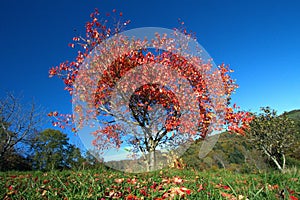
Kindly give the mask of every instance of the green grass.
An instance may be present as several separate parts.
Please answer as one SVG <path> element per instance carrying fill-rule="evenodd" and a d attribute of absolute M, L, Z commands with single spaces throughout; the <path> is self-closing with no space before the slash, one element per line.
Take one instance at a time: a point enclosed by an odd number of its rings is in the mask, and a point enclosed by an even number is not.
<path fill-rule="evenodd" d="M 300 197 L 300 178 L 298 172 L 282 174 L 276 172 L 257 174 L 241 174 L 223 170 L 217 171 L 198 172 L 186 170 L 177 170 L 173 169 L 139 174 L 131 174 L 110 170 L 101 169 L 101 170 L 70 171 L 34 172 L 12 172 L 0 173 L 0 198 L 3 199 L 102 199 L 165 199 L 240 199 L 258 199 L 256 200 L 267 199 L 296 199 Z"/>

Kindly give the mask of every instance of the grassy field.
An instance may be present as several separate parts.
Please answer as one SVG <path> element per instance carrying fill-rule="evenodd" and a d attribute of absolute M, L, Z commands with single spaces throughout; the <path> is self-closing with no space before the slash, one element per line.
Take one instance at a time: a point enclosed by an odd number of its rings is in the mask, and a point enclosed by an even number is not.
<path fill-rule="evenodd" d="M 173 169 L 141 174 L 128 174 L 116 171 L 102 169 L 100 170 L 66 171 L 38 172 L 12 172 L 0 173 L 0 199 L 104 199 L 158 199 L 242 199 L 299 199 L 300 195 L 300 180 L 299 173 L 293 172 L 282 174 L 275 172 L 271 173 L 251 174 L 240 174 L 227 171 L 216 171 L 198 172 L 187 170 L 177 170 Z"/>

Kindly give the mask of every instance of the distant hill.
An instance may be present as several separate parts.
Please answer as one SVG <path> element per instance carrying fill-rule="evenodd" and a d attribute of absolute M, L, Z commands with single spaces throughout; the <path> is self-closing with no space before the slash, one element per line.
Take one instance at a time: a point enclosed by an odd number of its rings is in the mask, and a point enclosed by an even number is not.
<path fill-rule="evenodd" d="M 298 132 L 296 132 L 296 138 L 297 142 L 294 148 L 295 149 L 291 149 L 290 156 L 295 159 L 300 160 L 300 109 L 296 109 L 285 113 L 290 119 L 293 119 L 296 125 L 296 128 Z"/>
<path fill-rule="evenodd" d="M 182 157 L 184 161 L 187 165 L 187 167 L 193 168 L 198 170 L 202 170 L 224 168 L 228 170 L 234 171 L 245 172 L 256 170 L 262 170 L 266 168 L 265 164 L 264 159 L 256 149 L 252 149 L 246 137 L 234 134 L 230 134 L 226 132 L 220 134 L 218 141 L 215 145 L 213 149 L 207 156 L 203 158 L 199 158 L 200 148 L 202 144 L 202 141 L 198 141 L 194 144 L 186 151 Z"/>
<path fill-rule="evenodd" d="M 296 109 L 298 110 L 294 110 L 284 113 L 288 115 L 288 117 L 289 117 L 294 120 L 300 121 L 300 109 Z"/>
<path fill-rule="evenodd" d="M 298 131 L 298 138 L 300 141 L 300 109 L 296 109 L 298 110 L 294 110 L 284 113 L 285 114 L 290 118 L 294 120 L 296 124 Z"/>

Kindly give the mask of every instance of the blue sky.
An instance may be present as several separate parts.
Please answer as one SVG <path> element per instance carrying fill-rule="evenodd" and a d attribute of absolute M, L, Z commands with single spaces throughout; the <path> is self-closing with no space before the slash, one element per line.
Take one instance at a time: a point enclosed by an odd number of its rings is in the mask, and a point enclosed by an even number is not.
<path fill-rule="evenodd" d="M 217 64 L 225 63 L 230 65 L 235 71 L 232 75 L 240 86 L 233 99 L 242 109 L 256 111 L 262 106 L 269 106 L 281 112 L 300 108 L 300 1 L 282 0 L 270 1 L 214 0 L 175 1 L 107 0 L 0 0 L 0 43 L 2 47 L 0 51 L 1 67 L 0 89 L 13 91 L 17 94 L 21 92 L 26 100 L 34 98 L 37 103 L 46 108 L 47 111 L 71 112 L 70 96 L 63 90 L 64 84 L 57 78 L 48 79 L 48 70 L 52 67 L 67 59 L 72 59 L 77 53 L 67 46 L 73 36 L 84 33 L 84 25 L 89 19 L 89 14 L 97 7 L 102 13 L 109 12 L 114 8 L 124 13 L 124 17 L 133 21 L 127 29 L 151 26 L 169 28 L 178 27 L 177 19 L 180 18 L 184 21 L 187 28 L 195 32 L 199 42 L 207 51 Z"/>

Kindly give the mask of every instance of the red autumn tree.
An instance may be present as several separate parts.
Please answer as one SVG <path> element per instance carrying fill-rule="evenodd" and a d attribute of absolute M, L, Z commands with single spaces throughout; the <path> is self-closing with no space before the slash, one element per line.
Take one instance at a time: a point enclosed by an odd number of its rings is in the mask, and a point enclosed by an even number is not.
<path fill-rule="evenodd" d="M 83 48 L 83 51 L 79 51 L 75 61 L 71 62 L 66 61 L 50 70 L 50 76 L 60 76 L 66 85 L 65 89 L 69 91 L 73 100 L 73 115 L 60 115 L 56 112 L 48 114 L 57 118 L 61 116 L 54 124 L 63 127 L 75 121 L 77 131 L 89 127 L 93 127 L 92 134 L 94 138 L 93 145 L 104 151 L 110 148 L 117 148 L 131 146 L 130 151 L 137 159 L 144 159 L 149 171 L 157 168 L 156 152 L 173 151 L 179 151 L 187 148 L 186 144 L 199 138 L 204 138 L 215 131 L 226 128 L 231 132 L 243 134 L 251 119 L 247 112 L 237 111 L 235 104 L 231 107 L 230 97 L 237 87 L 236 83 L 228 76 L 231 71 L 226 65 L 215 66 L 202 48 L 198 46 L 193 37 L 184 30 L 183 33 L 178 30 L 164 32 L 160 29 L 141 29 L 148 34 L 153 34 L 148 38 L 139 38 L 140 29 L 122 34 L 121 31 L 130 21 L 123 22 L 119 20 L 109 28 L 109 20 L 100 21 L 98 18 L 100 14 L 97 10 L 91 14 L 91 22 L 86 23 L 86 37 L 73 37 L 77 45 Z M 73 49 L 75 44 L 69 44 Z"/>

